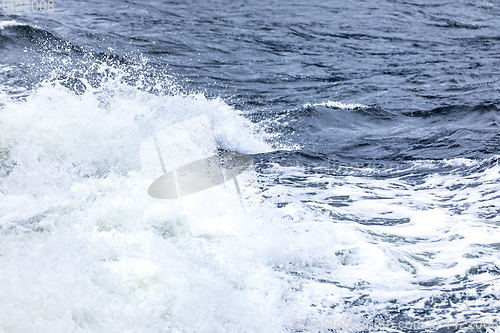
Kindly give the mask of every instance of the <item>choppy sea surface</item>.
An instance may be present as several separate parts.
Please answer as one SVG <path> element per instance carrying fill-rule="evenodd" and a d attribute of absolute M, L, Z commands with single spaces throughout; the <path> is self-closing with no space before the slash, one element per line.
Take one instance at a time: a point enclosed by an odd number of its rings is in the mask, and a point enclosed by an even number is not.
<path fill-rule="evenodd" d="M 492 0 L 240 1 L 54 1 L 52 11 L 19 11 L 7 0 L 0 9 L 0 332 L 499 332 L 500 296 L 500 3 Z M 141 171 L 140 146 L 153 133 L 199 116 L 207 117 L 219 148 L 253 155 L 255 170 L 240 175 L 241 199 L 228 184 L 175 201 L 157 200 L 147 195 L 151 181 Z"/>

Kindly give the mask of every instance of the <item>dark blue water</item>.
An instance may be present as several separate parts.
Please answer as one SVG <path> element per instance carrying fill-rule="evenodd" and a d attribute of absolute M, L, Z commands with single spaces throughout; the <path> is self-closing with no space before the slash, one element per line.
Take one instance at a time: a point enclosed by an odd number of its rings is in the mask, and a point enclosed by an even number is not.
<path fill-rule="evenodd" d="M 397 211 L 399 206 L 425 213 L 438 207 L 449 215 L 449 228 L 437 229 L 443 238 L 431 240 L 426 233 L 406 241 L 404 233 L 391 237 L 386 229 L 360 231 L 370 244 L 387 244 L 387 253 L 395 250 L 398 262 L 418 281 L 415 295 L 404 299 L 377 298 L 377 285 L 363 296 L 364 281 L 351 287 L 358 296 L 346 296 L 339 304 L 371 318 L 462 318 L 465 310 L 477 305 L 466 316 L 487 314 L 492 317 L 498 309 L 498 237 L 500 207 L 498 202 L 500 138 L 500 4 L 495 1 L 446 0 L 286 1 L 84 1 L 55 1 L 55 11 L 18 13 L 0 9 L 0 22 L 14 21 L 18 24 L 3 24 L 0 33 L 0 87 L 6 97 L 23 104 L 45 82 L 56 82 L 78 97 L 90 89 L 100 89 L 107 78 L 112 78 L 155 96 L 203 94 L 209 99 L 219 99 L 242 113 L 268 135 L 268 141 L 277 151 L 256 156 L 257 170 L 268 182 L 263 198 L 279 208 L 294 204 L 316 207 L 320 215 L 334 222 L 387 226 L 424 221 L 428 218 Z M 453 218 L 462 221 L 467 234 L 475 234 L 479 224 L 487 220 L 489 230 L 481 231 L 497 240 L 478 245 L 482 237 L 472 238 L 457 248 L 475 247 L 456 261 L 468 267 L 464 272 L 440 272 L 451 257 L 439 256 L 448 250 L 433 250 L 433 242 L 444 242 L 443 249 L 464 236 L 454 229 Z M 313 299 L 298 319 L 319 318 L 313 308 L 335 308 L 334 303 L 318 305 Z M 284 271 L 291 276 L 325 282 L 303 267 Z M 312 265 L 328 276 L 335 269 L 317 259 Z M 417 265 L 440 258 L 432 274 Z M 355 201 L 373 199 L 374 206 L 355 206 Z M 338 253 L 366 253 L 347 246 Z M 345 194 L 328 192 L 332 188 L 349 188 Z M 4 168 L 14 168 L 8 157 L 2 157 Z M 348 285 L 343 276 L 328 282 Z M 468 284 L 471 275 L 484 277 Z M 394 209 L 383 208 L 388 199 Z M 352 207 L 340 212 L 336 207 Z M 375 271 L 383 275 L 385 267 Z M 290 329 L 289 322 L 280 328 Z M 431 297 L 426 291 L 437 291 Z M 214 325 L 208 331 L 218 331 Z"/>

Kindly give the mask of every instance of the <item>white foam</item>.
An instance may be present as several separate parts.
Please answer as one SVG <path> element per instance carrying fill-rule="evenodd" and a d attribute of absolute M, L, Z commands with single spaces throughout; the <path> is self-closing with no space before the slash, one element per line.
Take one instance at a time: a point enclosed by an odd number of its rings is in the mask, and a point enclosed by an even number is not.
<path fill-rule="evenodd" d="M 257 127 L 220 99 L 210 100 L 201 95 L 158 96 L 115 82 L 97 89 L 89 88 L 83 95 L 76 95 L 60 85 L 45 84 L 24 100 L 8 101 L 0 108 L 0 153 L 4 171 L 0 185 L 0 264 L 4 273 L 0 277 L 0 289 L 5 291 L 0 299 L 0 331 L 90 331 L 94 332 L 153 331 L 234 331 L 244 328 L 250 331 L 275 332 L 284 324 L 280 316 L 282 290 L 287 287 L 267 264 L 251 255 L 252 249 L 245 241 L 220 238 L 177 238 L 184 235 L 245 234 L 248 220 L 240 206 L 234 189 L 214 188 L 211 192 L 189 197 L 176 207 L 167 201 L 155 200 L 147 195 L 148 181 L 140 173 L 139 148 L 144 139 L 156 130 L 198 115 L 207 115 L 219 146 L 244 152 L 255 152 L 269 149 Z M 241 254 L 250 256 L 242 266 Z M 246 193 L 242 179 L 242 192 Z"/>
<path fill-rule="evenodd" d="M 285 168 L 276 164 L 254 184 L 250 174 L 241 175 L 245 212 L 240 206 L 234 188 L 216 187 L 177 203 L 152 199 L 146 192 L 150 183 L 140 172 L 139 148 L 145 138 L 172 124 L 204 114 L 210 121 L 218 145 L 245 152 L 267 149 L 264 135 L 257 132 L 257 127 L 219 99 L 210 100 L 201 95 L 159 96 L 113 82 L 106 86 L 77 95 L 58 85 L 45 85 L 22 101 L 8 101 L 0 110 L 0 162 L 4 171 L 0 184 L 0 291 L 0 330 L 8 332 L 52 331 L 114 332 L 133 331 L 172 332 L 210 331 L 276 332 L 290 329 L 293 320 L 322 320 L 328 316 L 340 320 L 386 313 L 388 304 L 408 309 L 423 309 L 426 301 L 458 286 L 471 268 L 487 263 L 499 264 L 497 250 L 487 245 L 498 243 L 498 223 L 480 216 L 498 209 L 499 166 L 493 165 L 485 170 L 462 177 L 453 173 L 428 175 L 417 186 L 401 178 L 344 177 L 307 173 L 301 168 Z M 498 281 L 491 273 L 467 275 L 467 284 L 490 282 L 485 294 L 499 291 Z M 485 297 L 460 305 L 464 315 L 480 306 L 495 309 L 499 302 Z M 435 285 L 421 286 L 436 277 L 441 281 Z M 203 237 L 212 233 L 237 237 Z M 468 161 L 450 161 L 457 164 L 468 166 Z M 395 221 L 391 227 L 380 222 Z M 456 184 L 464 185 L 458 192 Z"/>
<path fill-rule="evenodd" d="M 378 179 L 348 176 L 344 177 L 333 177 L 324 175 L 304 174 L 300 168 L 273 168 L 271 178 L 280 178 L 288 186 L 275 186 L 265 192 L 270 201 L 290 202 L 286 207 L 294 207 L 290 215 L 283 213 L 294 225 L 293 230 L 311 230 L 309 225 L 302 227 L 295 221 L 307 218 L 315 222 L 315 228 L 323 221 L 331 223 L 331 252 L 344 253 L 343 265 L 334 268 L 328 264 L 326 270 L 318 268 L 312 275 L 319 279 L 336 281 L 345 286 L 363 285 L 348 293 L 325 289 L 321 283 L 310 282 L 311 288 L 300 292 L 311 292 L 315 289 L 323 290 L 322 295 L 310 294 L 306 297 L 312 304 L 326 304 L 316 313 L 312 312 L 300 319 L 321 320 L 329 316 L 346 320 L 352 317 L 362 318 L 369 313 L 375 314 L 383 312 L 388 303 L 405 304 L 422 299 L 428 301 L 435 297 L 441 297 L 446 290 L 456 287 L 457 281 L 467 276 L 469 283 L 487 281 L 491 284 L 498 284 L 488 272 L 471 276 L 468 272 L 473 267 L 495 261 L 495 250 L 489 247 L 498 235 L 497 224 L 488 222 L 478 214 L 498 210 L 496 183 L 500 178 L 498 174 L 499 167 L 495 165 L 486 170 L 460 179 L 454 171 L 447 174 L 433 174 L 423 178 L 424 182 L 416 187 L 405 182 L 404 178 Z M 346 310 L 344 301 L 363 296 L 366 301 L 353 308 Z M 477 162 L 462 159 L 457 161 L 447 161 L 448 165 L 476 167 Z M 472 302 L 477 306 L 493 309 L 495 302 L 477 300 Z M 424 288 L 415 282 L 427 283 L 439 279 L 436 286 Z M 422 309 L 425 304 L 416 303 L 404 307 Z M 300 271 L 308 277 L 309 268 L 301 267 Z M 463 182 L 463 189 L 457 192 L 456 184 Z M 337 310 L 326 309 L 333 301 Z M 335 301 L 334 295 L 343 295 L 344 299 Z M 331 200 L 338 201 L 343 205 L 330 205 Z M 396 221 L 394 225 L 386 225 L 391 220 Z M 431 162 L 419 161 L 420 166 Z M 377 224 L 382 219 L 385 224 Z M 308 267 L 316 266 L 310 262 Z M 336 271 L 332 275 L 327 271 Z"/>

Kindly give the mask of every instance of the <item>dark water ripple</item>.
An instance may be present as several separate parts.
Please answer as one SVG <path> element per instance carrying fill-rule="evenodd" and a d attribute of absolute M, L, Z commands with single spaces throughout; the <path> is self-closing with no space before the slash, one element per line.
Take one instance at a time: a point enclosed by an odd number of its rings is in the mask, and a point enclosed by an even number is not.
<path fill-rule="evenodd" d="M 325 4 L 320 2 L 276 1 L 233 2 L 215 1 L 200 2 L 190 1 L 160 3 L 155 1 L 137 2 L 132 1 L 99 3 L 89 1 L 84 7 L 73 1 L 66 2 L 52 15 L 35 14 L 38 24 L 79 45 L 104 52 L 121 55 L 138 51 L 159 64 L 170 66 L 174 74 L 186 77 L 193 86 L 232 100 L 236 105 L 249 108 L 280 109 L 327 100 L 340 100 L 384 107 L 402 112 L 427 110 L 447 104 L 471 104 L 476 101 L 490 101 L 499 90 L 499 7 L 487 1 L 464 1 L 429 3 L 390 1 L 367 1 L 354 4 L 344 1 Z M 17 19 L 29 21 L 29 17 L 11 15 Z"/>

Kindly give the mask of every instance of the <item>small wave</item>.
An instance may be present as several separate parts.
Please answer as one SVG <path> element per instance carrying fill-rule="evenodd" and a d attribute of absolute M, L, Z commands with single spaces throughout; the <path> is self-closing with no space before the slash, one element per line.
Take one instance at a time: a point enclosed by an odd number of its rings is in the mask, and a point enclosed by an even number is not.
<path fill-rule="evenodd" d="M 313 106 L 321 106 L 346 110 L 356 110 L 368 108 L 368 106 L 362 104 L 356 103 L 346 103 L 335 101 L 328 101 L 326 102 L 310 104 L 305 104 L 304 107 L 305 108 Z"/>

